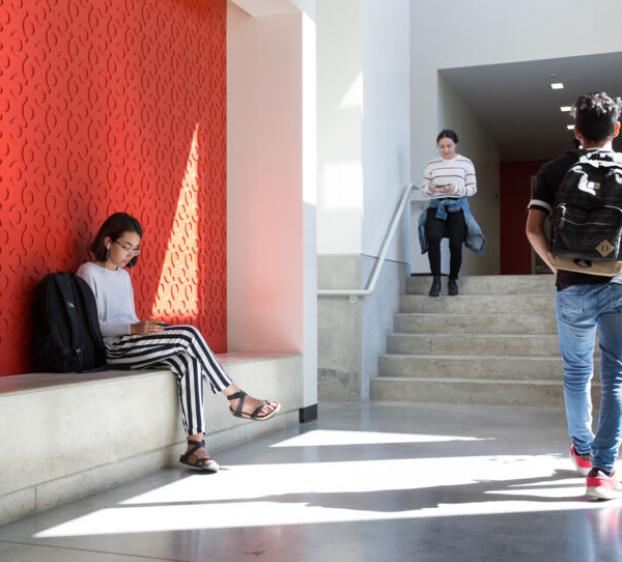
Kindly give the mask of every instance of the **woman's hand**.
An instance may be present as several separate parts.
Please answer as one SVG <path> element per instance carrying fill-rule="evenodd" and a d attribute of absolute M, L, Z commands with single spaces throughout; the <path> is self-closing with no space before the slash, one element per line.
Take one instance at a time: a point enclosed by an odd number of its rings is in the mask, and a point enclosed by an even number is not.
<path fill-rule="evenodd" d="M 131 325 L 131 331 L 132 335 L 150 335 L 159 333 L 163 331 L 164 329 L 161 323 L 151 319 L 145 320 Z"/>
<path fill-rule="evenodd" d="M 431 185 L 433 193 L 444 194 L 450 193 L 452 192 L 454 188 L 453 184 L 437 185 L 439 184 L 433 184 Z"/>

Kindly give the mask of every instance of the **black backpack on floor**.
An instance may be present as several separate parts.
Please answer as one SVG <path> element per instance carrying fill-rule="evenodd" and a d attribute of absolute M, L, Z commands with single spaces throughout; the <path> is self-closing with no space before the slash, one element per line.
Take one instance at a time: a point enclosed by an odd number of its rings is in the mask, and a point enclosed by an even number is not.
<path fill-rule="evenodd" d="M 51 372 L 77 372 L 100 369 L 106 364 L 105 349 L 99 326 L 95 298 L 90 287 L 81 277 L 65 272 L 48 274 L 36 287 L 33 308 L 33 353 L 36 370 Z"/>
<path fill-rule="evenodd" d="M 552 215 L 553 231 L 551 252 L 557 261 L 553 261 L 558 268 L 591 274 L 613 276 L 622 271 L 622 154 L 610 151 L 593 150 L 582 154 L 576 164 L 571 167 L 565 175 L 560 185 Z"/>

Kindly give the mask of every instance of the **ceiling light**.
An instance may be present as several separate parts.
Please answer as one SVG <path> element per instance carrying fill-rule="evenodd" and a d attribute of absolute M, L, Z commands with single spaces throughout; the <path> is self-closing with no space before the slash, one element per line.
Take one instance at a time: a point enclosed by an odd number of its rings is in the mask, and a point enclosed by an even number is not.
<path fill-rule="evenodd" d="M 572 109 L 572 107 L 570 106 L 561 106 L 560 109 L 563 112 L 570 112 Z"/>
<path fill-rule="evenodd" d="M 567 127 L 568 130 L 574 130 L 575 127 L 574 124 L 568 124 Z"/>
<path fill-rule="evenodd" d="M 564 88 L 564 84 L 560 82 L 554 82 L 556 83 L 551 83 L 551 88 L 555 90 L 563 89 Z"/>

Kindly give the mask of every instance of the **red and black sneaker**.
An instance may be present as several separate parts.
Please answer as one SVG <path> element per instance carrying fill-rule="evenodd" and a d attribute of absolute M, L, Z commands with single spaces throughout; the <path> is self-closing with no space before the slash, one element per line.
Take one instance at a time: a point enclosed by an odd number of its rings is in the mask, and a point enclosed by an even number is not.
<path fill-rule="evenodd" d="M 608 500 L 622 498 L 622 489 L 616 479 L 615 472 L 608 473 L 601 469 L 594 467 L 588 474 L 586 480 L 586 495 L 593 498 Z"/>
<path fill-rule="evenodd" d="M 571 445 L 569 454 L 570 458 L 574 465 L 577 471 L 581 476 L 585 476 L 589 473 L 592 468 L 592 466 L 589 454 L 578 454 L 573 445 Z"/>

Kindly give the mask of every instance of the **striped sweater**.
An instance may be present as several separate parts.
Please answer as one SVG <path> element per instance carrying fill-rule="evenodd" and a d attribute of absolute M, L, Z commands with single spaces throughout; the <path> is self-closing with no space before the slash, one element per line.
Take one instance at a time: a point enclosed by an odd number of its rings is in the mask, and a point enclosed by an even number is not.
<path fill-rule="evenodd" d="M 426 166 L 424 176 L 424 194 L 430 198 L 452 198 L 469 197 L 477 193 L 476 176 L 474 166 L 470 159 L 460 155 L 456 155 L 453 159 L 445 160 L 440 158 L 429 162 Z M 454 187 L 447 193 L 436 193 L 430 188 L 433 184 L 439 186 L 450 184 Z"/>

